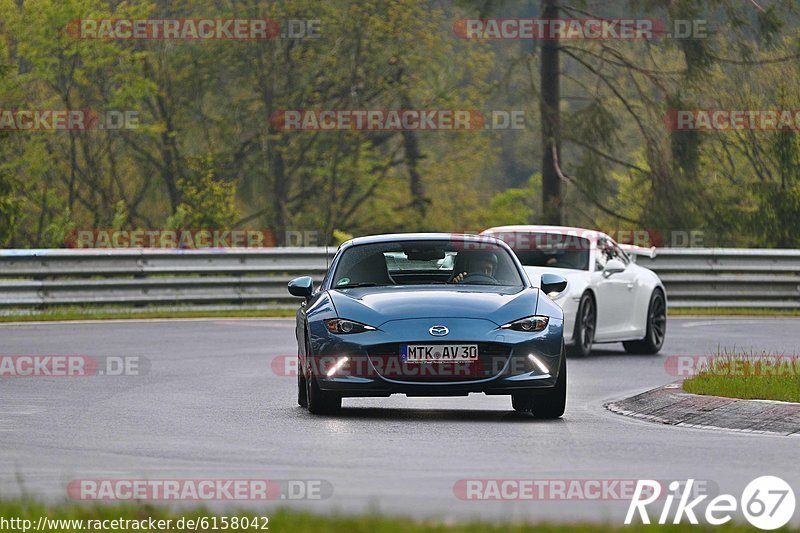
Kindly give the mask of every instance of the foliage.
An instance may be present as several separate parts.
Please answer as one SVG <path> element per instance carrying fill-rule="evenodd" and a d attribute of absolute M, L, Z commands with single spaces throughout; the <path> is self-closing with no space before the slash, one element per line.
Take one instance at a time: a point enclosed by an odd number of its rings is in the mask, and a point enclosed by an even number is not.
<path fill-rule="evenodd" d="M 537 200 L 541 186 L 541 174 L 531 176 L 527 187 L 521 188 L 510 188 L 495 194 L 490 200 L 488 208 L 481 219 L 482 229 L 500 225 L 527 224 L 533 223 L 535 219 Z"/>
<path fill-rule="evenodd" d="M 490 225 L 542 221 L 541 186 L 528 181 L 541 172 L 538 88 L 539 42 L 463 40 L 454 36 L 453 21 L 471 16 L 536 17 L 538 3 L 435 2 L 363 0 L 279 0 L 274 2 L 198 0 L 119 2 L 104 0 L 0 0 L 0 101 L 3 109 L 90 109 L 100 113 L 116 110 L 138 113 L 136 129 L 17 133 L 0 136 L 0 246 L 34 247 L 59 245 L 62 228 L 270 228 L 282 242 L 286 231 L 316 231 L 335 244 L 334 228 L 351 235 L 398 231 L 476 231 Z M 560 4 L 563 17 L 640 16 L 665 20 L 702 19 L 708 22 L 708 38 L 643 41 L 566 41 L 562 43 L 562 168 L 566 177 L 563 211 L 565 223 L 623 229 L 654 228 L 704 231 L 708 245 L 800 246 L 798 198 L 798 132 L 670 132 L 664 125 L 666 110 L 678 108 L 793 109 L 800 100 L 800 69 L 796 4 L 779 0 L 761 8 L 756 2 L 635 0 L 605 6 L 580 0 Z M 284 132 L 272 120 L 274 112 L 287 109 L 400 109 L 524 110 L 525 126 L 522 130 L 450 132 Z M 189 18 L 201 16 L 319 21 L 320 38 L 208 42 L 75 39 L 66 28 L 80 18 Z"/>
<path fill-rule="evenodd" d="M 0 171 L 0 247 L 9 246 L 15 233 L 22 207 L 22 199 L 16 192 L 18 185 L 17 181 L 10 176 Z"/>
<path fill-rule="evenodd" d="M 353 235 L 347 233 L 339 230 L 334 229 L 332 233 L 335 245 L 338 246 L 347 241 L 353 238 Z"/>
<path fill-rule="evenodd" d="M 174 214 L 167 219 L 166 226 L 169 230 L 186 229 L 191 230 L 225 228 L 231 227 L 239 215 L 236 205 L 235 198 L 236 193 L 234 184 L 225 182 L 216 178 L 211 155 L 196 165 L 194 178 L 179 180 L 177 184 L 182 199 Z"/>

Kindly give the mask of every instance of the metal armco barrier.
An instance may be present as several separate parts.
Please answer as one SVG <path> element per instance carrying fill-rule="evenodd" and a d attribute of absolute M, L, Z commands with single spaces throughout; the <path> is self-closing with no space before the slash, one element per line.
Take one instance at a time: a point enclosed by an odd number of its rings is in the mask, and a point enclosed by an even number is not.
<path fill-rule="evenodd" d="M 110 305 L 122 306 L 151 304 L 188 306 L 206 304 L 271 304 L 278 307 L 290 308 L 298 304 L 298 299 L 288 294 L 286 285 L 293 276 L 308 274 L 320 282 L 328 265 L 325 248 L 230 248 L 209 250 L 141 249 L 0 250 L 0 307 L 41 308 L 57 306 Z M 327 255 L 332 258 L 334 248 Z"/>
<path fill-rule="evenodd" d="M 720 307 L 800 309 L 800 250 L 705 248 L 659 248 L 655 258 L 637 257 L 637 263 L 656 272 L 665 284 L 670 307 L 710 308 Z"/>
<path fill-rule="evenodd" d="M 320 281 L 334 252 L 332 247 L 327 254 L 324 248 L 265 248 L 260 249 L 182 250 L 142 249 L 86 250 L 0 250 L 0 307 L 38 309 L 60 306 L 83 306 L 98 305 L 139 306 L 149 304 L 191 306 L 212 304 L 239 305 L 268 305 L 294 309 L 300 301 L 287 293 L 286 284 L 292 277 L 307 274 Z M 639 255 L 637 263 L 657 272 L 665 284 L 670 307 L 707 307 L 800 308 L 800 250 L 679 248 L 661 248 L 654 259 Z"/>

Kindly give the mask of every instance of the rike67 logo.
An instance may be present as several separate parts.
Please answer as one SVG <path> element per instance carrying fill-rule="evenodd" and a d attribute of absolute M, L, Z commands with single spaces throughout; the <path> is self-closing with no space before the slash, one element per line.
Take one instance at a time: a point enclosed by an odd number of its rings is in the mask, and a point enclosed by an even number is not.
<path fill-rule="evenodd" d="M 739 508 L 747 521 L 756 528 L 764 530 L 774 530 L 786 525 L 794 515 L 796 503 L 794 491 L 787 482 L 777 476 L 762 476 L 751 481 L 745 488 L 739 500 L 729 494 L 718 495 L 706 503 L 704 513 L 705 522 L 710 525 L 723 525 L 731 520 Z M 663 525 L 670 521 L 674 524 L 680 524 L 684 519 L 693 524 L 699 524 L 698 518 L 703 502 L 708 496 L 704 494 L 690 500 L 694 479 L 688 479 L 685 485 L 676 481 L 669 484 L 669 493 L 665 498 L 661 498 L 661 486 L 659 482 L 651 480 L 639 480 L 625 519 L 625 524 L 631 524 L 637 511 L 643 524 L 651 524 L 647 506 L 661 499 L 664 503 L 656 523 Z"/>

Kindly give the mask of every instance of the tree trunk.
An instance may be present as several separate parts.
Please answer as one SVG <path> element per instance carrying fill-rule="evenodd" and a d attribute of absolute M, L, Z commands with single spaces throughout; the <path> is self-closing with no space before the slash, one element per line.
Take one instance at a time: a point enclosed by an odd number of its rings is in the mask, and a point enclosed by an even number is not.
<path fill-rule="evenodd" d="M 421 152 L 416 131 L 410 130 L 403 130 L 402 134 L 406 165 L 409 176 L 409 182 L 411 197 L 411 201 L 410 205 L 416 214 L 415 229 L 419 230 L 423 229 L 427 212 L 427 208 L 430 203 L 430 199 L 426 195 L 426 189 L 421 175 L 418 168 L 418 162 L 424 157 Z M 413 105 L 411 99 L 407 93 L 405 88 L 401 88 L 400 93 L 400 100 L 403 109 L 412 109 Z M 403 71 L 399 68 L 396 80 L 399 84 Z"/>
<path fill-rule="evenodd" d="M 562 224 L 562 195 L 560 178 L 556 169 L 553 151 L 554 146 L 560 161 L 560 114 L 559 110 L 560 86 L 559 44 L 557 40 L 545 40 L 542 45 L 540 74 L 541 90 L 540 110 L 541 118 L 542 176 L 543 220 L 545 224 L 558 225 Z M 559 13 L 558 0 L 542 0 L 543 11 L 542 18 L 547 19 L 557 18 Z"/>

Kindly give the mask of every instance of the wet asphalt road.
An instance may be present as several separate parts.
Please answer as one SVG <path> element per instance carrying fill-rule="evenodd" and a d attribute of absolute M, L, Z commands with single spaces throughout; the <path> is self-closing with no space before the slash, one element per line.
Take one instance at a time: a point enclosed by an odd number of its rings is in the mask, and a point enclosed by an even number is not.
<path fill-rule="evenodd" d="M 0 494 L 7 496 L 27 492 L 48 499 L 66 499 L 68 482 L 78 479 L 246 479 L 321 480 L 333 493 L 322 500 L 247 502 L 237 504 L 269 513 L 276 505 L 290 505 L 320 513 L 377 510 L 392 515 L 462 519 L 598 520 L 621 525 L 629 502 L 608 500 L 530 501 L 464 501 L 453 490 L 464 479 L 698 479 L 738 497 L 749 480 L 762 475 L 778 475 L 790 483 L 800 497 L 800 438 L 669 427 L 625 418 L 606 411 L 602 404 L 676 380 L 664 369 L 668 355 L 705 355 L 728 351 L 800 355 L 800 319 L 670 318 L 667 341 L 661 355 L 626 355 L 620 344 L 603 345 L 591 358 L 569 361 L 568 411 L 562 420 L 540 421 L 512 413 L 508 397 L 410 398 L 345 399 L 342 414 L 329 418 L 314 417 L 296 405 L 296 378 L 274 372 L 273 358 L 296 355 L 292 320 L 189 320 L 0 325 L 0 355 L 144 356 L 150 364 L 145 376 L 0 378 Z"/>

